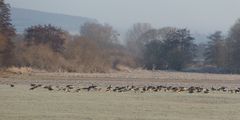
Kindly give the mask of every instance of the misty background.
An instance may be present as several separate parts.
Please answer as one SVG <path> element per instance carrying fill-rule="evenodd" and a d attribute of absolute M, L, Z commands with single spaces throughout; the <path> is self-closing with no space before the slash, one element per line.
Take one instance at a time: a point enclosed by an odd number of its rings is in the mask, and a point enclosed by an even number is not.
<path fill-rule="evenodd" d="M 240 73 L 240 57 L 239 53 L 240 47 L 240 25 L 238 1 L 214 0 L 209 1 L 177 0 L 160 1 L 155 0 L 147 1 L 134 0 L 128 1 L 124 0 L 120 1 L 108 0 L 95 1 L 91 0 L 86 1 L 72 0 L 67 1 L 59 0 L 43 1 L 25 0 L 19 0 L 9 1 L 1 0 L 0 3 L 0 54 L 1 56 L 0 65 L 6 68 L 12 66 L 21 67 L 25 67 L 56 72 L 56 71 L 75 72 L 94 72 L 129 71 L 132 69 L 163 70 L 191 72 L 220 73 Z"/>
<path fill-rule="evenodd" d="M 93 0 L 51 0 L 52 1 L 46 0 L 6 0 L 6 2 L 11 4 L 12 7 L 18 8 L 22 8 L 53 13 L 58 13 L 67 15 L 80 16 L 95 19 L 102 23 L 107 23 L 114 26 L 114 27 L 121 35 L 123 37 L 128 28 L 133 24 L 139 22 L 144 22 L 149 23 L 156 27 L 172 26 L 190 29 L 196 38 L 204 39 L 203 36 L 207 36 L 217 30 L 224 31 L 222 32 L 227 33 L 232 24 L 240 15 L 240 6 L 239 8 L 240 0 L 200 0 L 202 1 L 196 0 L 149 0 L 151 1 L 143 0 L 103 0 L 99 1 Z"/>

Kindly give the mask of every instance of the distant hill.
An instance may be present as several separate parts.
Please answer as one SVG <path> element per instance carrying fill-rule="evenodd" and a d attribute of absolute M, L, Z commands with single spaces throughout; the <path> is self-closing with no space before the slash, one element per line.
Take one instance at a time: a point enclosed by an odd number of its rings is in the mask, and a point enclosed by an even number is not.
<path fill-rule="evenodd" d="M 17 32 L 23 32 L 25 28 L 26 28 L 33 25 L 44 24 L 51 24 L 59 27 L 72 33 L 78 33 L 81 25 L 82 25 L 86 22 L 96 22 L 98 21 L 94 19 L 77 16 L 73 16 L 60 14 L 50 13 L 32 10 L 25 9 L 19 8 L 11 8 L 12 17 L 12 21 L 15 26 L 15 27 L 17 30 Z"/>

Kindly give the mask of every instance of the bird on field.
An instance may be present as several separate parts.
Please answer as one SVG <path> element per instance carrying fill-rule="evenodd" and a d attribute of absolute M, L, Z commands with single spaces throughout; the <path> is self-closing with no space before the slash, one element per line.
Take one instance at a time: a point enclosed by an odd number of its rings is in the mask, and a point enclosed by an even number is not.
<path fill-rule="evenodd" d="M 157 86 L 157 90 L 160 91 L 162 90 L 163 86 Z"/>
<path fill-rule="evenodd" d="M 179 89 L 177 87 L 173 87 L 172 90 L 173 92 L 177 92 Z"/>
<path fill-rule="evenodd" d="M 200 87 L 196 87 L 197 92 L 199 93 L 203 91 L 204 89 Z"/>
<path fill-rule="evenodd" d="M 66 92 L 71 92 L 70 89 L 66 88 L 62 88 L 63 91 Z"/>
<path fill-rule="evenodd" d="M 142 92 L 146 92 L 147 90 L 146 86 L 145 85 L 142 89 Z"/>
<path fill-rule="evenodd" d="M 74 91 L 77 92 L 81 91 L 81 89 L 79 88 Z"/>
<path fill-rule="evenodd" d="M 169 92 L 172 88 L 172 86 L 168 86 L 167 89 Z"/>
<path fill-rule="evenodd" d="M 69 89 L 73 89 L 75 87 L 72 85 L 67 85 L 65 86 Z"/>
<path fill-rule="evenodd" d="M 178 92 L 181 93 L 179 92 L 183 92 L 187 89 L 184 87 L 179 87 L 179 88 Z"/>
<path fill-rule="evenodd" d="M 209 89 L 205 89 L 204 92 L 206 94 L 208 94 L 210 92 Z"/>
<path fill-rule="evenodd" d="M 83 88 L 82 89 L 84 90 L 91 91 L 93 88 L 95 91 L 97 86 L 93 85 L 91 85 L 91 86 Z"/>
<path fill-rule="evenodd" d="M 133 90 L 137 87 L 133 85 L 132 85 L 130 89 L 131 90 Z"/>
<path fill-rule="evenodd" d="M 10 87 L 14 87 L 13 83 L 12 85 L 11 83 Z"/>
<path fill-rule="evenodd" d="M 60 86 L 56 86 L 56 90 L 59 91 L 61 91 L 61 87 Z"/>
<path fill-rule="evenodd" d="M 89 86 L 89 90 L 94 89 L 92 90 L 97 90 L 97 86 L 92 84 L 93 85 Z"/>
<path fill-rule="evenodd" d="M 217 90 L 220 91 L 226 92 L 226 87 L 221 87 Z"/>
<path fill-rule="evenodd" d="M 80 89 L 85 90 L 89 91 L 89 87 L 85 87 Z"/>
<path fill-rule="evenodd" d="M 119 90 L 119 87 L 114 87 L 116 88 L 112 88 L 114 89 L 111 91 L 116 92 Z"/>
<path fill-rule="evenodd" d="M 188 90 L 189 93 L 194 93 L 194 90 L 190 89 L 192 90 Z"/>
<path fill-rule="evenodd" d="M 136 88 L 134 88 L 135 93 L 136 92 L 140 90 L 140 88 L 138 87 Z"/>
<path fill-rule="evenodd" d="M 156 92 L 160 91 L 157 87 L 152 91 Z"/>
<path fill-rule="evenodd" d="M 239 93 L 240 91 L 238 88 L 237 90 L 236 88 L 235 93 Z"/>
<path fill-rule="evenodd" d="M 111 91 L 112 90 L 112 86 L 110 85 L 109 85 L 106 90 L 107 91 Z"/>
<path fill-rule="evenodd" d="M 29 90 L 33 90 L 37 88 L 43 86 L 41 84 L 37 85 L 36 84 L 29 89 Z"/>
<path fill-rule="evenodd" d="M 211 89 L 212 91 L 216 91 L 217 89 L 213 87 Z"/>
<path fill-rule="evenodd" d="M 54 90 L 52 86 L 50 85 L 46 86 L 44 86 L 44 88 L 49 90 L 50 91 Z"/>
<path fill-rule="evenodd" d="M 191 86 L 192 87 L 188 88 L 188 92 L 190 93 L 194 93 L 195 89 L 195 87 Z"/>

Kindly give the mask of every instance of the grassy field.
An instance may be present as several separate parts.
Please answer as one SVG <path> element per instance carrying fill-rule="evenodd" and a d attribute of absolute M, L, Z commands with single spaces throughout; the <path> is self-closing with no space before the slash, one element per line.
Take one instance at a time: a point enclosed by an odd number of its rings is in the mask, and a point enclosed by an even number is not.
<path fill-rule="evenodd" d="M 34 91 L 28 91 L 29 87 L 25 85 L 17 85 L 16 87 L 12 88 L 6 85 L 0 85 L 0 120 L 236 120 L 240 119 L 240 95 L 236 94 L 208 94 L 166 93 L 117 93 L 95 92 L 66 93 L 64 92 L 52 92 L 42 89 Z"/>

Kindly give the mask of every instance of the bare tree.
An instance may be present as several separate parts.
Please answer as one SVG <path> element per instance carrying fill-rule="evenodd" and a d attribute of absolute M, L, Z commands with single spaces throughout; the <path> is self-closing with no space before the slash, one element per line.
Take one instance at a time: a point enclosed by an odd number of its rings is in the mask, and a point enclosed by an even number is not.
<path fill-rule="evenodd" d="M 149 30 L 152 29 L 151 24 L 147 23 L 137 23 L 133 25 L 132 28 L 129 29 L 126 35 L 126 39 L 127 45 L 128 45 L 137 41 L 141 35 L 145 33 Z M 131 45 L 130 49 L 132 47 Z"/>
<path fill-rule="evenodd" d="M 99 48 L 98 48 L 96 43 L 95 42 L 83 37 L 75 37 L 73 41 L 71 41 L 67 44 L 66 49 L 64 53 L 64 57 L 71 63 L 71 67 L 72 71 L 83 72 L 104 72 L 108 71 L 111 67 L 111 63 L 108 55 L 103 51 Z"/>
<path fill-rule="evenodd" d="M 88 39 L 88 40 L 92 40 L 93 41 L 97 44 L 99 45 L 97 46 L 103 49 L 104 48 L 108 48 L 112 46 L 114 44 L 118 42 L 118 35 L 119 35 L 110 25 L 106 24 L 103 25 L 98 23 L 85 23 L 81 28 L 80 32 L 81 36 Z"/>
<path fill-rule="evenodd" d="M 133 55 L 139 60 L 136 60 L 140 63 L 138 64 L 143 64 L 144 60 L 143 61 L 144 57 L 144 51 L 147 44 L 151 44 L 152 41 L 159 41 L 163 42 L 168 34 L 169 34 L 176 31 L 176 28 L 168 27 L 164 27 L 166 28 L 156 29 L 151 29 L 140 35 L 140 37 L 135 42 L 133 45 L 133 49 L 135 46 L 135 49 L 131 50 L 134 54 Z"/>
<path fill-rule="evenodd" d="M 227 57 L 231 59 L 228 59 L 228 64 L 229 68 L 233 71 L 231 72 L 238 72 L 239 74 L 240 70 L 240 61 L 239 63 L 240 59 L 240 53 L 239 55 L 240 47 L 240 19 L 238 19 L 235 24 L 234 24 L 230 30 L 227 43 L 228 47 L 227 46 L 228 51 L 228 55 L 230 55 Z"/>
<path fill-rule="evenodd" d="M 205 54 L 207 63 L 209 63 L 215 65 L 219 67 L 225 67 L 227 63 L 226 62 L 227 54 L 227 50 L 224 36 L 223 36 L 221 31 L 216 31 L 216 32 L 208 37 L 211 41 L 209 41 L 207 45 L 209 46 L 206 48 L 206 52 Z"/>
<path fill-rule="evenodd" d="M 42 44 L 38 45 L 32 45 L 27 47 L 22 43 L 18 43 L 20 44 L 16 46 L 15 53 L 16 58 L 15 61 L 15 66 L 20 67 L 29 67 L 42 70 L 51 71 L 55 71 L 53 72 L 60 71 L 68 71 L 68 63 L 62 56 L 62 55 L 56 52 L 55 52 L 47 45 Z"/>
<path fill-rule="evenodd" d="M 151 29 L 152 29 L 151 24 L 147 23 L 138 23 L 134 24 L 127 32 L 126 37 L 126 44 L 129 51 L 136 59 L 139 59 L 141 52 L 142 46 L 140 41 L 139 41 L 141 36 L 145 33 Z"/>

